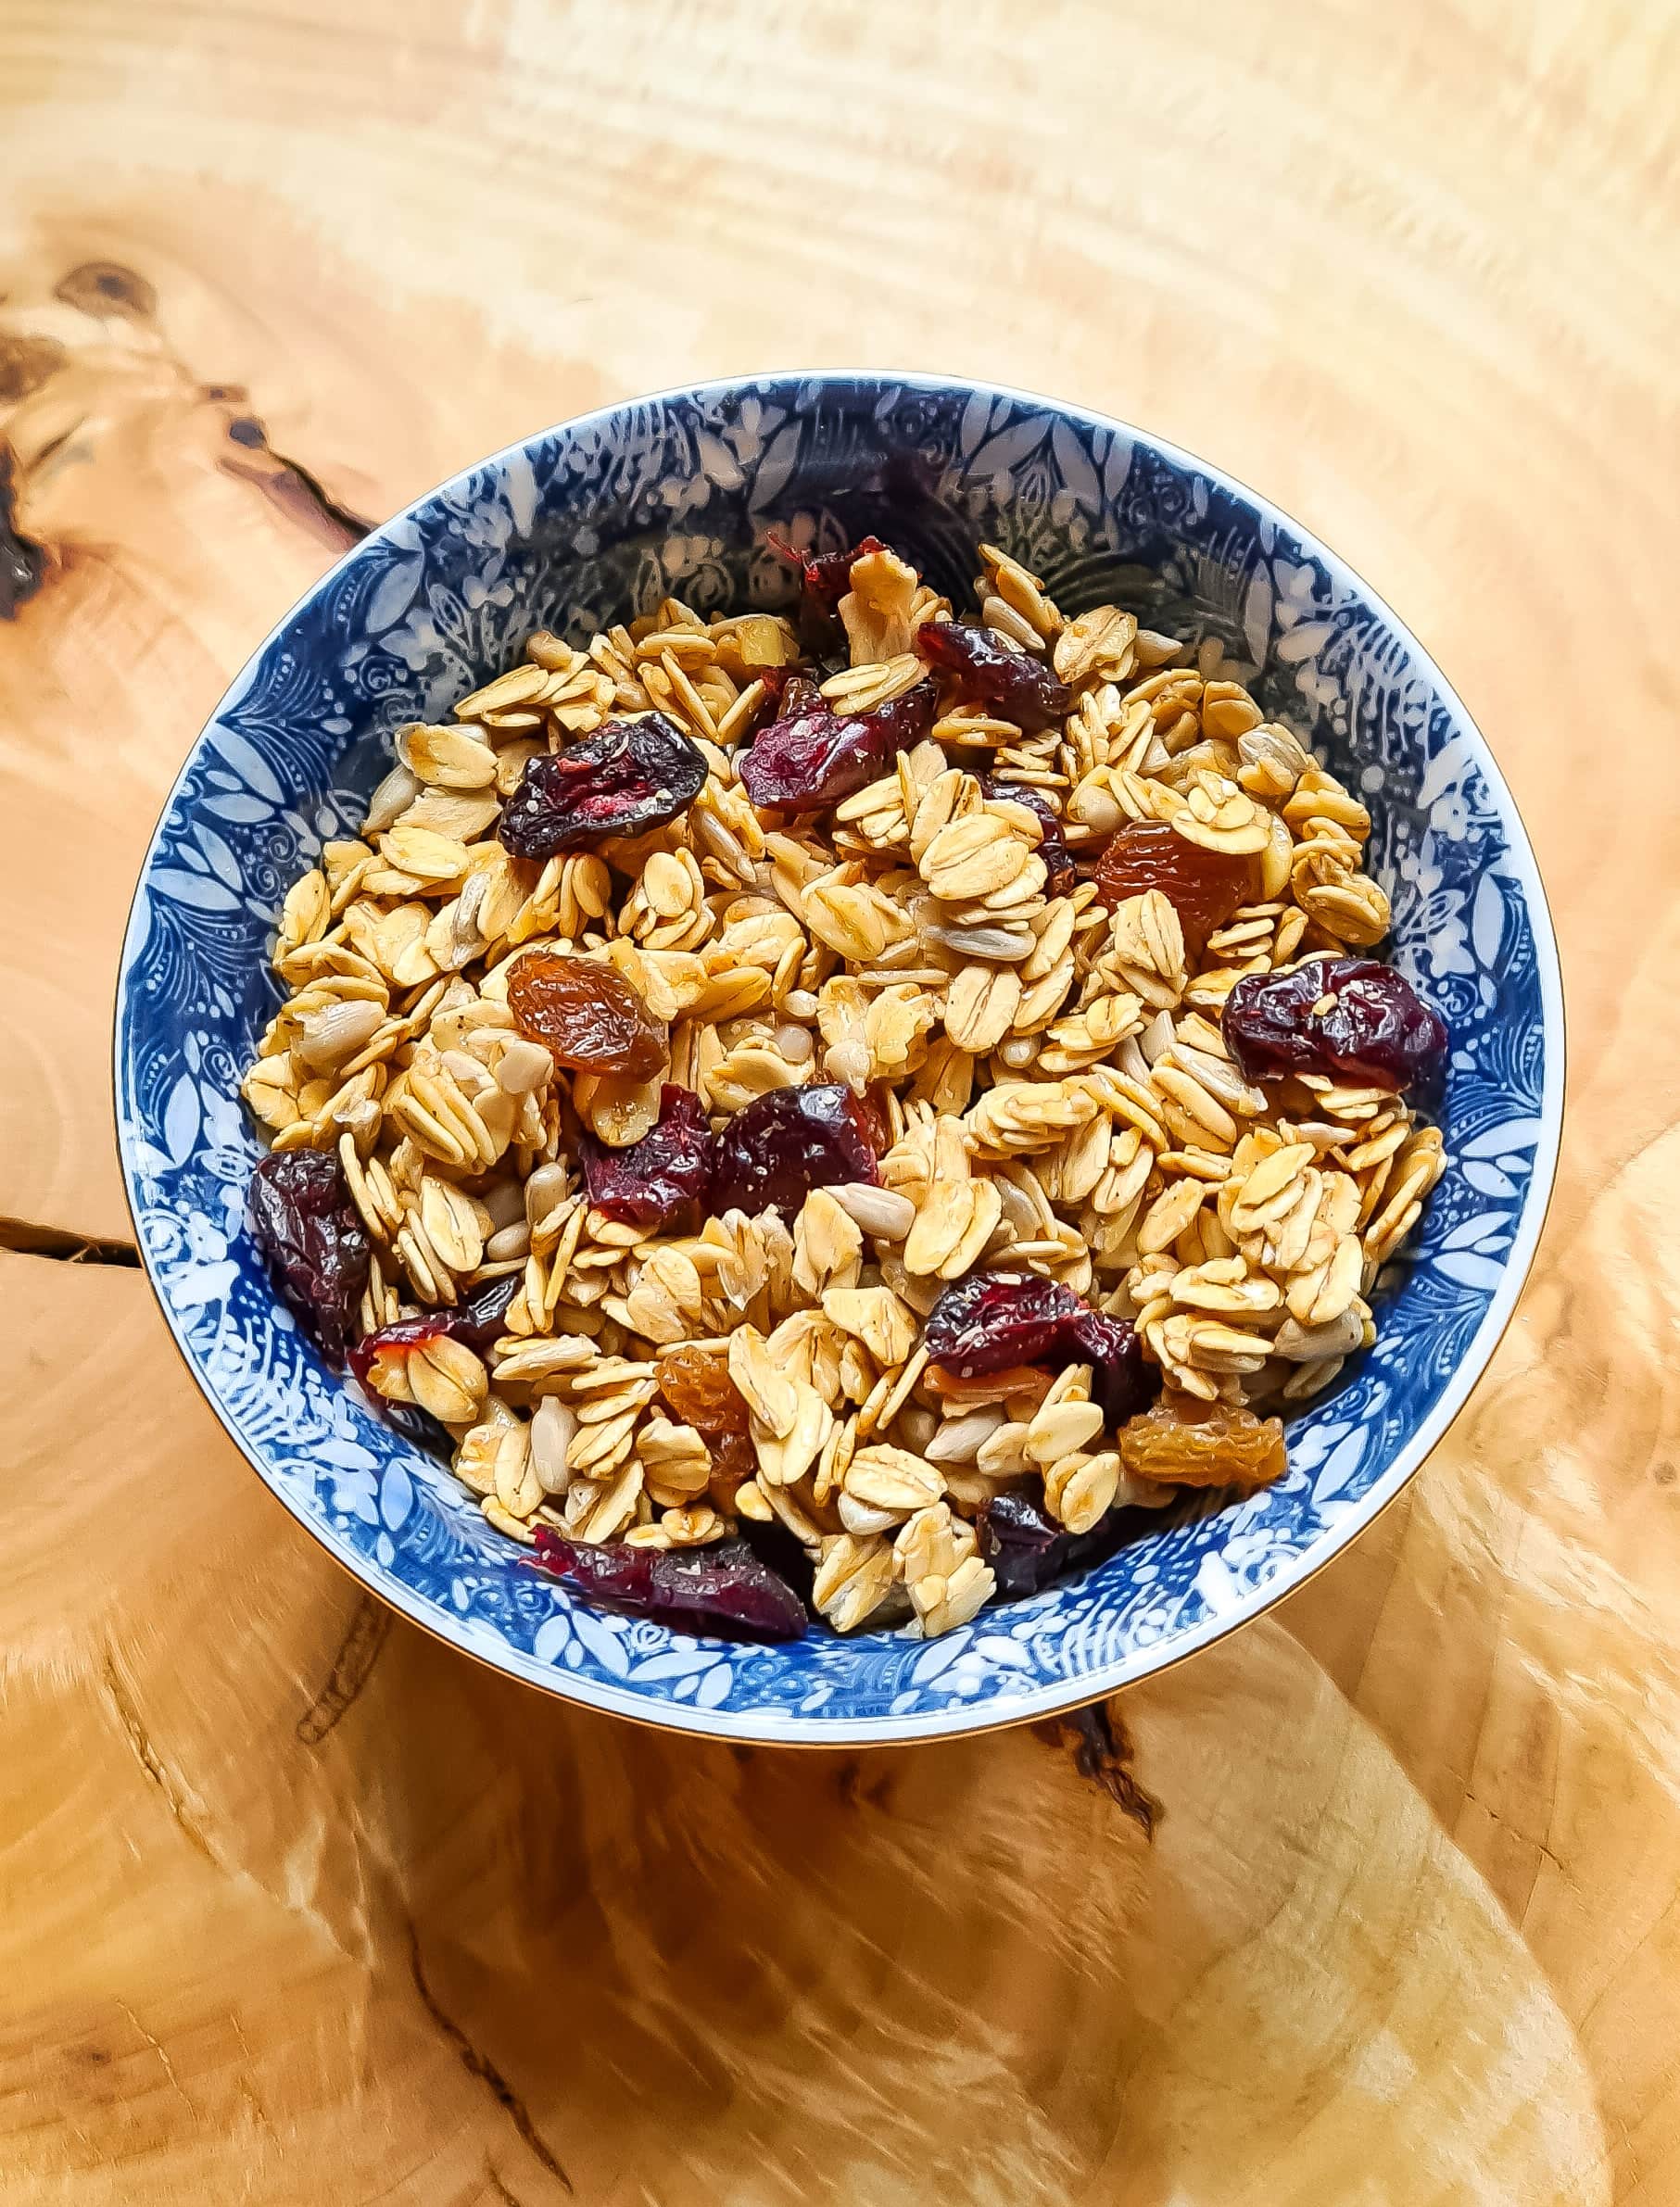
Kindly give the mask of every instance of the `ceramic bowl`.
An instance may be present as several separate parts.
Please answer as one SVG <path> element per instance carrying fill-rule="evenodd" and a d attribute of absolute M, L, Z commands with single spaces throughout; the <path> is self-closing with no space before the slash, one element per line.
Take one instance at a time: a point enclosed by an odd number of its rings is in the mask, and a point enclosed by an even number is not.
<path fill-rule="evenodd" d="M 301 1524 L 371 1590 L 436 1634 L 510 1674 L 588 1706 L 709 1734 L 812 1744 L 922 1739 L 1047 1714 L 1143 1678 L 1257 1615 L 1341 1549 L 1408 1481 L 1467 1396 L 1509 1317 L 1540 1230 L 1559 1141 L 1564 1050 L 1557 955 L 1534 856 L 1506 786 L 1464 708 L 1413 636 L 1333 552 L 1217 468 L 1111 419 L 1014 391 L 903 374 L 773 375 L 660 394 L 549 428 L 460 474 L 371 535 L 325 575 L 257 650 L 193 747 L 147 853 L 123 951 L 115 1043 L 120 1152 L 147 1270 L 183 1357 L 234 1443 Z M 786 602 L 788 575 L 764 542 L 768 529 L 837 545 L 872 530 L 901 547 L 944 590 L 965 592 L 979 540 L 997 541 L 1038 573 L 1066 612 L 1117 598 L 1155 628 L 1203 639 L 1371 805 L 1372 867 L 1394 901 L 1393 958 L 1447 1018 L 1453 1043 L 1445 1132 L 1450 1162 L 1407 1260 L 1381 1283 L 1378 1342 L 1291 1430 L 1288 1476 L 1246 1502 L 1191 1507 L 1078 1579 L 928 1643 L 896 1629 L 764 1648 L 694 1638 L 581 1607 L 486 1522 L 446 1469 L 405 1443 L 318 1356 L 273 1295 L 246 1226 L 246 1184 L 260 1149 L 235 1087 L 278 992 L 267 961 L 283 893 L 327 838 L 353 833 L 398 723 L 441 716 L 547 625 L 577 640 L 673 591 L 702 610 Z"/>

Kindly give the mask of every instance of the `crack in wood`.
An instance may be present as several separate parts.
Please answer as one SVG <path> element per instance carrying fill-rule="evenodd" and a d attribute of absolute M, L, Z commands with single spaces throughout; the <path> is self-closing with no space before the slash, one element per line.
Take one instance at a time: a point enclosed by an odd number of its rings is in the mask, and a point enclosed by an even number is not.
<path fill-rule="evenodd" d="M 42 444 L 36 451 L 31 473 L 37 473 L 45 467 L 80 435 L 86 423 L 86 416 L 79 416 L 76 420 Z"/>
<path fill-rule="evenodd" d="M 162 2066 L 170 2085 L 196 2121 L 199 2111 L 181 2083 L 170 2055 L 160 2040 L 142 2024 L 134 2010 L 126 2000 L 120 1998 L 116 2003 L 135 2031 L 156 2053 Z"/>
<path fill-rule="evenodd" d="M 215 1863 L 214 1853 L 187 1807 L 179 1784 L 152 1742 L 143 1719 L 112 1658 L 108 1653 L 101 1675 L 102 1687 L 147 1779 L 158 1788 L 171 1814 L 190 1844 L 208 1862 Z"/>
<path fill-rule="evenodd" d="M 1466 1787 L 1463 1803 L 1481 1811 L 1497 1828 L 1522 1846 L 1531 1848 L 1560 1873 L 1568 1884 L 1571 1880 L 1568 1867 L 1548 1845 L 1520 1823 Z M 1449 1831 L 1447 1835 L 1458 1844 L 1455 1835 Z"/>
<path fill-rule="evenodd" d="M 294 1728 L 300 1744 L 317 1747 L 339 1722 L 365 1687 L 389 1631 L 393 1612 L 366 1594 L 357 1600 L 342 1642 L 333 1661 L 324 1685 Z"/>
<path fill-rule="evenodd" d="M 241 2076 L 236 2079 L 242 2100 L 251 2112 L 257 2123 L 278 2151 L 284 2152 L 284 2144 L 261 2100 L 246 2078 Z"/>
<path fill-rule="evenodd" d="M 494 2199 L 501 2203 L 501 2207 L 522 2207 L 522 2203 L 502 2176 L 493 2162 L 486 2159 L 486 2176 Z"/>
<path fill-rule="evenodd" d="M 242 2072 L 237 2078 L 242 2097 L 276 2149 L 284 2154 L 284 2144 L 250 2077 Z M 239 2044 L 247 2069 L 254 2071 L 257 2066 L 246 2034 L 236 2013 L 230 2008 L 227 2016 Z"/>
<path fill-rule="evenodd" d="M 1164 1812 L 1162 1803 L 1140 1785 L 1132 1768 L 1137 1747 L 1115 1700 L 1088 1705 L 1054 1720 L 1046 1730 L 1050 1737 L 1073 1748 L 1075 1766 L 1080 1775 L 1098 1785 L 1152 1843 L 1156 1828 Z"/>
<path fill-rule="evenodd" d="M 374 523 L 333 498 L 316 475 L 300 461 L 273 448 L 260 418 L 246 413 L 229 421 L 227 433 L 230 444 L 259 456 L 254 462 L 225 455 L 219 464 L 224 473 L 255 486 L 291 521 L 303 523 L 340 550 L 370 535 Z"/>
<path fill-rule="evenodd" d="M 9 443 L 0 443 L 0 620 L 14 621 L 21 606 L 38 592 L 44 575 L 46 562 L 43 548 L 19 533 L 16 524 L 15 456 Z"/>
<path fill-rule="evenodd" d="M 141 1260 L 137 1247 L 131 1242 L 39 1225 L 6 1216 L 0 1216 L 0 1250 L 69 1263 L 139 1268 Z"/>
<path fill-rule="evenodd" d="M 425 1976 L 417 1929 L 411 1918 L 406 1923 L 409 1939 L 411 1974 L 421 2002 L 467 2073 L 485 2085 L 511 2120 L 518 2135 L 542 2166 L 561 2183 L 568 2196 L 575 2196 L 575 2188 L 569 2175 L 537 2130 L 524 2101 L 500 2073 L 440 2005 Z"/>

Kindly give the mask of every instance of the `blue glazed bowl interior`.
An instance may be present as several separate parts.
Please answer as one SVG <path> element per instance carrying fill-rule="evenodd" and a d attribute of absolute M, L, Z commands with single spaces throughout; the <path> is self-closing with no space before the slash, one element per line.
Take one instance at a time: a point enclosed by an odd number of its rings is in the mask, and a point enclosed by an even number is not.
<path fill-rule="evenodd" d="M 1411 637 L 1333 556 L 1218 471 L 1111 422 L 1024 395 L 909 377 L 769 377 L 662 396 L 564 424 L 467 472 L 369 537 L 285 619 L 237 679 L 172 790 L 136 896 L 120 983 L 116 1077 L 120 1149 L 147 1267 L 185 1358 L 234 1440 L 295 1514 L 374 1590 L 442 1635 L 505 1669 L 598 1706 L 714 1733 L 814 1741 L 924 1736 L 1071 1706 L 1171 1660 L 1259 1610 L 1333 1552 L 1402 1484 L 1457 1408 L 1507 1319 L 1539 1228 L 1556 1151 L 1562 1064 L 1556 956 L 1533 859 L 1509 795 L 1458 701 Z M 580 1608 L 486 1523 L 447 1469 L 402 1442 L 321 1360 L 273 1297 L 245 1226 L 245 1187 L 260 1148 L 235 1089 L 280 992 L 267 964 L 281 898 L 326 838 L 354 834 L 399 723 L 440 716 L 548 626 L 577 642 L 675 592 L 705 612 L 788 602 L 788 571 L 764 545 L 768 529 L 832 548 L 873 530 L 964 601 L 982 539 L 1001 544 L 1038 573 L 1066 612 L 1114 598 L 1153 627 L 1217 644 L 1270 715 L 1287 722 L 1372 809 L 1371 866 L 1394 901 L 1393 959 L 1446 1017 L 1455 1042 L 1445 1124 L 1450 1162 L 1405 1266 L 1380 1291 L 1378 1343 L 1291 1430 L 1287 1478 L 1243 1504 L 1186 1511 L 1080 1578 L 927 1644 L 896 1631 L 764 1648 L 697 1639 Z"/>

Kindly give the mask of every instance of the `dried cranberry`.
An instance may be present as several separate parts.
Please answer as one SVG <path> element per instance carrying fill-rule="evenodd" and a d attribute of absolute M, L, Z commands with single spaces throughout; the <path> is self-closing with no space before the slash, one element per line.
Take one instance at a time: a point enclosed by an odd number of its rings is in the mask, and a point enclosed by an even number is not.
<path fill-rule="evenodd" d="M 1058 1358 L 1071 1362 L 1077 1346 L 1073 1328 L 1094 1316 L 1080 1297 L 1063 1285 L 1036 1274 L 974 1272 L 944 1290 L 928 1318 L 924 1336 L 932 1361 L 959 1379 L 988 1375 L 1017 1365 L 1032 1365 Z"/>
<path fill-rule="evenodd" d="M 790 685 L 807 677 L 803 669 L 799 664 L 790 662 L 774 666 L 758 667 L 755 671 L 757 679 L 779 713 L 782 700 Z"/>
<path fill-rule="evenodd" d="M 459 1305 L 393 1323 L 362 1335 L 349 1351 L 348 1363 L 353 1375 L 375 1401 L 383 1401 L 373 1382 L 373 1365 L 381 1353 L 406 1350 L 429 1340 L 452 1337 L 482 1356 L 505 1331 L 506 1314 L 523 1283 L 523 1272 L 517 1270 L 478 1283 Z"/>
<path fill-rule="evenodd" d="M 916 649 L 924 662 L 957 676 L 965 699 L 996 706 L 1004 716 L 1031 734 L 1061 721 L 1071 707 L 1072 694 L 1034 655 L 1004 647 L 986 627 L 970 622 L 928 622 L 916 632 Z"/>
<path fill-rule="evenodd" d="M 714 1143 L 700 1097 L 680 1086 L 666 1084 L 662 1088 L 659 1118 L 646 1137 L 629 1146 L 613 1150 L 586 1132 L 579 1137 L 579 1152 L 589 1204 L 608 1218 L 652 1230 L 698 1230 L 709 1194 Z"/>
<path fill-rule="evenodd" d="M 519 785 L 504 808 L 498 830 L 502 844 L 516 856 L 543 860 L 609 838 L 638 836 L 669 821 L 684 811 L 703 787 L 709 770 L 700 748 L 661 714 L 651 713 L 634 719 L 609 719 L 596 733 L 553 755 L 537 755 L 527 762 Z"/>
<path fill-rule="evenodd" d="M 383 1400 L 373 1383 L 373 1368 L 380 1356 L 407 1351 L 419 1344 L 448 1336 L 451 1331 L 448 1314 L 440 1311 L 389 1324 L 362 1335 L 349 1352 L 349 1368 L 355 1378 L 376 1402 Z"/>
<path fill-rule="evenodd" d="M 883 744 L 883 772 L 903 750 L 913 748 L 929 734 L 934 719 L 936 700 L 932 684 L 921 683 L 902 696 L 853 717 L 876 730 Z"/>
<path fill-rule="evenodd" d="M 256 1167 L 249 1191 L 252 1232 L 279 1293 L 335 1368 L 341 1367 L 369 1270 L 370 1244 L 335 1154 L 304 1149 L 269 1154 Z"/>
<path fill-rule="evenodd" d="M 977 1520 L 979 1558 L 995 1571 L 999 1593 L 1006 1599 L 1033 1594 L 1110 1555 L 1131 1532 L 1146 1523 L 1143 1514 L 1123 1507 L 1109 1511 L 1089 1532 L 1076 1535 L 1063 1529 L 1025 1494 L 1005 1492 L 991 1497 L 981 1507 Z"/>
<path fill-rule="evenodd" d="M 505 1317 L 524 1282 L 523 1270 L 516 1270 L 482 1281 L 474 1287 L 448 1317 L 448 1330 L 453 1336 L 481 1355 L 506 1331 Z"/>
<path fill-rule="evenodd" d="M 994 1568 L 1000 1592 L 1005 1595 L 1035 1592 L 1055 1575 L 1062 1558 L 1055 1553 L 1072 1537 L 1025 1494 L 1005 1492 L 993 1495 L 982 1505 L 976 1520 L 980 1558 Z"/>
<path fill-rule="evenodd" d="M 381 1419 L 411 1445 L 446 1462 L 449 1461 L 454 1446 L 453 1438 L 441 1422 L 417 1404 L 392 1402 L 375 1396 Z"/>
<path fill-rule="evenodd" d="M 893 1091 L 886 1081 L 877 1081 L 870 1084 L 857 1100 L 865 1137 L 878 1156 L 892 1146 L 891 1121 L 888 1100 Z"/>
<path fill-rule="evenodd" d="M 811 554 L 802 552 L 772 532 L 767 535 L 767 543 L 780 558 L 800 569 L 803 589 L 815 596 L 835 602 L 849 589 L 851 567 L 856 560 L 888 549 L 884 544 L 871 534 L 849 549 L 825 554 Z"/>
<path fill-rule="evenodd" d="M 1012 801 L 1032 812 L 1040 821 L 1043 831 L 1038 851 L 1046 867 L 1046 892 L 1052 896 L 1071 894 L 1079 882 L 1074 858 L 1066 839 L 1063 824 L 1042 791 L 1029 786 L 1003 782 L 993 777 L 986 777 L 982 786 L 989 800 Z"/>
<path fill-rule="evenodd" d="M 740 1521 L 740 1537 L 761 1562 L 795 1593 L 810 1615 L 815 1612 L 812 1598 L 815 1567 L 798 1539 L 777 1518 L 764 1521 L 744 1517 Z"/>
<path fill-rule="evenodd" d="M 1224 1039 L 1245 1079 L 1253 1080 L 1308 1073 L 1394 1091 L 1415 1089 L 1425 1101 L 1438 1099 L 1445 1078 L 1449 1041 L 1445 1025 L 1397 971 L 1373 959 L 1309 958 L 1289 972 L 1249 977 L 1239 982 L 1228 996 L 1221 1022 Z"/>
<path fill-rule="evenodd" d="M 622 1545 L 604 1546 L 574 1543 L 538 1523 L 534 1529 L 539 1560 L 575 1593 L 602 1608 L 663 1622 L 680 1632 L 738 1639 L 777 1642 L 803 1637 L 807 1624 L 806 1609 L 791 1587 L 740 1539 L 693 1550 L 663 1550 Z"/>
<path fill-rule="evenodd" d="M 1127 1321 L 1084 1307 L 1069 1325 L 1070 1343 L 1081 1360 L 1092 1362 L 1093 1369 L 1093 1398 L 1102 1406 L 1106 1426 L 1117 1428 L 1153 1400 L 1158 1390 L 1158 1371 L 1147 1362 L 1134 1328 Z"/>
<path fill-rule="evenodd" d="M 1044 1588 L 1116 1545 L 1112 1512 L 1084 1534 L 1069 1533 L 1023 1494 L 1002 1493 L 992 1497 L 981 1507 L 977 1521 L 979 1558 L 995 1572 L 999 1594 L 1006 1598 L 1027 1595 Z"/>
<path fill-rule="evenodd" d="M 1018 1366 L 1089 1362 L 1093 1368 L 1093 1397 L 1104 1409 L 1105 1423 L 1118 1424 L 1155 1396 L 1155 1380 L 1131 1325 L 1093 1309 L 1072 1290 L 1039 1275 L 976 1271 L 944 1291 L 927 1319 L 924 1336 L 933 1365 L 957 1380 L 987 1376 Z"/>
<path fill-rule="evenodd" d="M 877 536 L 867 535 L 849 549 L 820 555 L 805 554 L 771 532 L 766 540 L 776 554 L 801 572 L 802 586 L 796 626 L 801 648 L 809 658 L 820 660 L 845 649 L 845 634 L 835 609 L 849 586 L 852 564 L 861 557 L 888 549 Z"/>
<path fill-rule="evenodd" d="M 837 752 L 844 725 L 824 700 L 816 685 L 804 675 L 795 674 L 783 689 L 777 717 L 758 731 L 751 749 L 739 757 L 740 777 L 753 803 L 781 809 L 802 809 L 806 790 L 817 787 Z M 815 795 L 810 800 L 811 808 L 823 801 Z"/>
<path fill-rule="evenodd" d="M 753 1216 L 772 1206 L 791 1221 L 813 1188 L 854 1181 L 878 1182 L 877 1154 L 865 1109 L 844 1083 L 777 1090 L 748 1104 L 728 1121 L 719 1139 L 711 1198 L 715 1215 L 736 1208 Z"/>
<path fill-rule="evenodd" d="M 786 687 L 779 717 L 761 729 L 740 762 L 740 776 L 754 805 L 764 809 L 804 813 L 834 804 L 881 776 L 899 753 L 923 739 L 932 725 L 934 701 L 931 685 L 922 683 L 900 698 L 865 713 L 843 718 L 832 712 L 811 681 L 798 677 Z"/>

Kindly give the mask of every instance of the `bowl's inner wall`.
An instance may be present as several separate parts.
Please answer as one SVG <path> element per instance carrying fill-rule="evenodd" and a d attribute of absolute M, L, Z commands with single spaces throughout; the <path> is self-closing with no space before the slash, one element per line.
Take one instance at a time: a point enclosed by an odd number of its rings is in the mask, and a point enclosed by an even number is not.
<path fill-rule="evenodd" d="M 1452 1157 L 1403 1279 L 1384 1284 L 1378 1346 L 1292 1427 L 1292 1470 L 1282 1487 L 1210 1518 L 1206 1507 L 1148 1532 L 1082 1582 L 979 1621 L 998 1645 L 1055 1639 L 1055 1661 L 1084 1671 L 1194 1626 L 1280 1574 L 1360 1501 L 1439 1396 L 1479 1326 L 1503 1271 L 1539 1126 L 1544 1020 L 1521 870 L 1462 725 L 1412 652 L 1347 575 L 1220 479 L 1091 419 L 1012 397 L 867 379 L 775 380 L 629 407 L 558 430 L 464 476 L 359 548 L 265 646 L 214 722 L 171 803 L 130 940 L 120 1036 L 124 1147 L 165 1308 L 225 1413 L 303 1514 L 479 1635 L 623 1680 L 640 1635 L 680 1646 L 660 1629 L 564 1618 L 564 1600 L 491 1530 L 444 1469 L 407 1447 L 324 1369 L 274 1304 L 243 1226 L 243 1187 L 260 1147 L 235 1098 L 236 1080 L 280 995 L 266 963 L 281 897 L 329 834 L 353 834 L 401 722 L 447 716 L 451 701 L 516 659 L 528 634 L 549 626 L 577 641 L 675 593 L 702 612 L 789 603 L 793 579 L 765 533 L 829 549 L 871 531 L 893 543 L 965 608 L 982 540 L 1000 544 L 1038 573 L 1065 612 L 1117 598 L 1150 626 L 1222 648 L 1221 671 L 1247 683 L 1373 810 L 1372 865 L 1395 902 L 1394 959 L 1448 1018 L 1457 1046 L 1447 1109 Z M 1009 1677 L 934 1682 L 961 1655 L 881 1633 L 786 1651 L 731 1651 L 726 1693 L 800 1708 L 843 1691 L 852 1714 L 886 1713 L 917 1692 L 1010 1692 Z M 773 1690 L 752 1673 L 764 1663 L 813 1676 Z"/>

